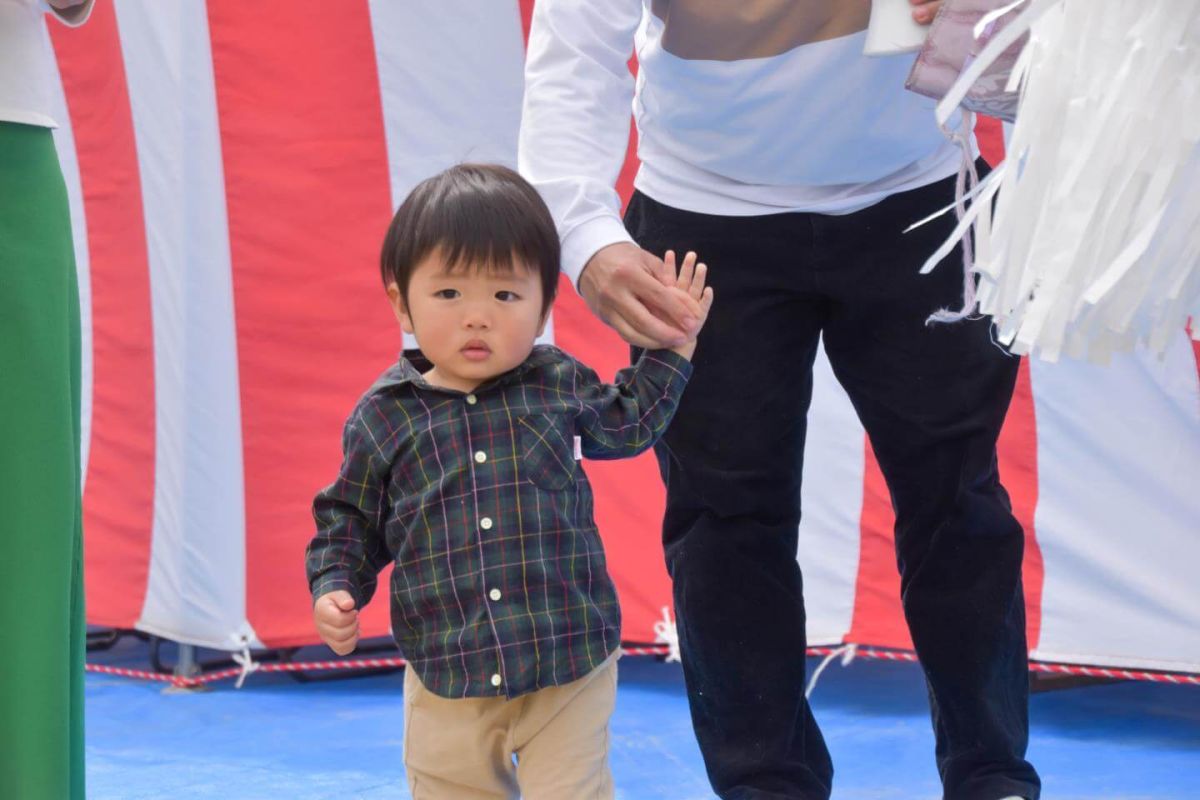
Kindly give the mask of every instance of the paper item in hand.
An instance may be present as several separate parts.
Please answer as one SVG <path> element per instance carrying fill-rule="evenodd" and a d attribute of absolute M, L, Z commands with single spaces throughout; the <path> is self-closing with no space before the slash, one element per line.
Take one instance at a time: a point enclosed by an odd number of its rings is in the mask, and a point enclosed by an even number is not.
<path fill-rule="evenodd" d="M 908 0 L 872 0 L 870 17 L 863 54 L 870 56 L 880 56 L 917 51 L 921 48 L 929 31 L 929 26 L 917 23 L 912 16 L 913 7 Z"/>

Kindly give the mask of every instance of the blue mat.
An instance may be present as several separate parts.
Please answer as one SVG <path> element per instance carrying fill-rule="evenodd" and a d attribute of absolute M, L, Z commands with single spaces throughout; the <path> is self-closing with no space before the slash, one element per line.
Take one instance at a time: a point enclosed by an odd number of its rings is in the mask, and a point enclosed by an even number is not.
<path fill-rule="evenodd" d="M 303 684 L 281 674 L 253 674 L 239 691 L 227 680 L 202 693 L 168 694 L 157 684 L 92 674 L 87 679 L 87 746 L 89 798 L 135 800 L 142 798 L 286 798 L 292 800 L 327 798 L 408 798 L 401 758 L 402 726 L 402 675 L 398 673 Z M 1061 690 L 1033 695 L 1030 758 L 1043 774 L 1046 800 L 1191 800 L 1200 796 L 1200 688 L 1128 682 Z M 939 798 L 923 680 L 915 665 L 859 661 L 846 668 L 832 666 L 823 674 L 812 701 L 836 764 L 834 799 Z M 698 800 L 712 797 L 692 733 L 679 665 L 629 656 L 621 661 L 617 710 L 612 723 L 612 764 L 620 798 L 624 800 Z M 92 662 L 147 668 L 146 644 L 124 639 L 112 650 L 91 655 Z"/>

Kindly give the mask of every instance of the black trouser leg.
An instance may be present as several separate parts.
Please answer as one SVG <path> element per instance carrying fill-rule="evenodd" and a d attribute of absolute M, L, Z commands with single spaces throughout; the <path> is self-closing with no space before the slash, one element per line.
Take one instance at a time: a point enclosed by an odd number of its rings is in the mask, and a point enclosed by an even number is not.
<path fill-rule="evenodd" d="M 906 223 L 949 201 L 951 187 L 941 184 L 891 198 L 868 212 L 874 232 L 866 240 L 850 218 L 817 218 L 814 231 L 828 261 L 824 286 L 833 302 L 825 331 L 826 350 L 835 373 L 847 391 L 865 427 L 890 490 L 897 518 L 895 533 L 903 608 L 928 684 L 937 745 L 937 761 L 947 799 L 991 800 L 1010 795 L 1037 798 L 1040 785 L 1036 772 L 1024 758 L 1028 737 L 1028 673 L 1021 568 L 1024 539 L 997 471 L 996 443 L 1014 387 L 1020 361 L 992 344 L 989 319 L 928 327 L 924 319 L 940 306 L 957 307 L 961 301 L 961 258 L 955 254 L 926 277 L 916 273 L 921 263 L 948 232 L 952 219 L 903 235 Z"/>
<path fill-rule="evenodd" d="M 713 789 L 725 800 L 828 798 L 833 771 L 829 756 L 804 695 L 805 621 L 800 571 L 796 559 L 804 421 L 811 394 L 811 369 L 818 341 L 822 309 L 814 297 L 798 291 L 779 262 L 780 253 L 801 244 L 771 238 L 773 225 L 757 226 L 673 210 L 642 197 L 634 197 L 626 221 L 641 246 L 660 255 L 667 249 L 696 250 L 707 265 L 717 300 L 698 344 L 692 377 L 672 426 L 656 450 L 667 487 L 664 539 L 667 564 L 671 574 L 685 678 L 694 727 Z"/>
<path fill-rule="evenodd" d="M 811 394 L 811 363 L 822 328 L 830 361 L 864 422 L 887 480 L 897 514 L 896 538 L 905 613 L 929 683 L 938 761 L 948 799 L 993 800 L 1011 794 L 1037 798 L 1040 782 L 1024 756 L 1028 736 L 1026 651 L 1020 571 L 1023 538 L 996 472 L 995 443 L 1014 385 L 1018 362 L 992 346 L 986 322 L 927 327 L 924 320 L 935 308 L 959 304 L 961 267 L 952 256 L 930 276 L 917 275 L 918 266 L 949 232 L 950 218 L 902 235 L 907 224 L 950 202 L 951 181 L 895 196 L 862 212 L 843 216 L 798 214 L 731 219 L 680 211 L 639 196 L 631 204 L 626 224 L 641 245 L 652 252 L 696 250 L 708 265 L 717 300 L 696 351 L 695 372 L 671 429 L 657 449 L 668 493 L 663 543 L 673 581 L 687 687 L 697 736 L 714 789 L 724 798 L 826 798 L 833 767 L 803 695 L 804 609 L 795 557 L 805 416 Z"/>

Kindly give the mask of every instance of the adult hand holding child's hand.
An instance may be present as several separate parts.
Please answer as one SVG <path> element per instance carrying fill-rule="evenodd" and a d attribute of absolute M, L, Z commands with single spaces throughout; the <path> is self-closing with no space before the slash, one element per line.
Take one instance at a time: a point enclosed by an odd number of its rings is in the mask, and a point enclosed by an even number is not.
<path fill-rule="evenodd" d="M 675 277 L 673 270 L 668 271 L 662 260 L 632 243 L 622 242 L 604 247 L 591 257 L 579 278 L 579 290 L 588 306 L 603 321 L 612 327 L 629 343 L 644 348 L 670 347 L 682 344 L 694 336 L 699 326 L 692 309 L 678 295 L 668 290 Z"/>
<path fill-rule="evenodd" d="M 358 613 L 355 602 L 350 593 L 344 590 L 336 590 L 320 596 L 314 606 L 314 623 L 321 638 L 337 655 L 346 655 L 355 649 L 359 636 Z"/>

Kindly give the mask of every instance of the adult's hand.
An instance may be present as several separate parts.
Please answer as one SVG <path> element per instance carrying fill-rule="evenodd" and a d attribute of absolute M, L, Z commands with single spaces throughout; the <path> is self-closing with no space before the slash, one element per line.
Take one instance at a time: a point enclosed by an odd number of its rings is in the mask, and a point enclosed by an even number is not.
<path fill-rule="evenodd" d="M 921 24 L 930 24 L 933 20 L 941 4 L 942 0 L 910 0 L 914 8 L 912 14 L 914 20 Z"/>
<path fill-rule="evenodd" d="M 580 293 L 591 310 L 630 344 L 649 349 L 671 347 L 681 345 L 694 335 L 700 324 L 695 311 L 680 294 L 669 290 L 676 280 L 661 259 L 631 243 L 623 242 L 606 246 L 595 253 L 587 263 L 579 279 Z"/>

